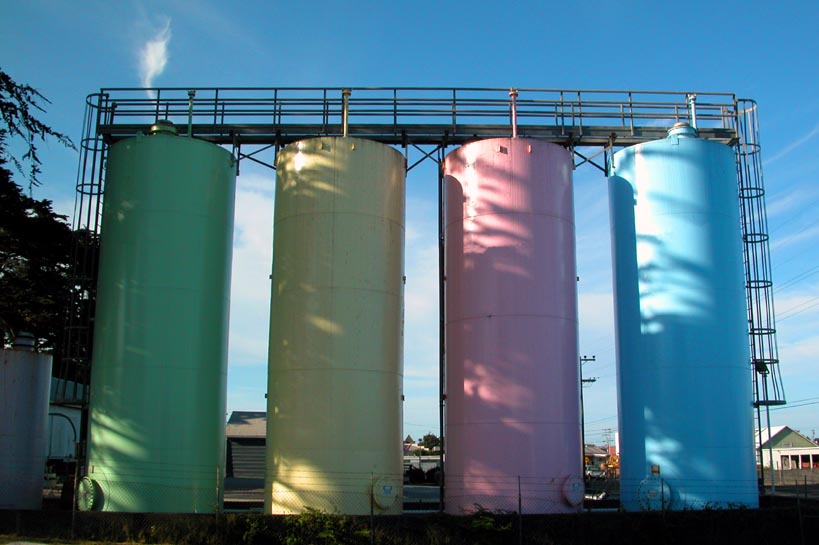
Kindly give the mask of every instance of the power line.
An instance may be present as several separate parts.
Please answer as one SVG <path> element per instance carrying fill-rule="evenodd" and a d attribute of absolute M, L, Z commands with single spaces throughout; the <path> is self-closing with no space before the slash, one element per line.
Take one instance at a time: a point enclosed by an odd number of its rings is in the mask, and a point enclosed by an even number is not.
<path fill-rule="evenodd" d="M 610 416 L 594 420 L 589 422 L 590 424 L 602 422 L 617 418 L 617 416 L 615 415 L 611 415 L 613 416 Z"/>
<path fill-rule="evenodd" d="M 794 276 L 782 283 L 778 284 L 778 287 L 773 291 L 776 293 L 784 289 L 800 282 L 810 276 L 819 272 L 819 264 L 806 270 Z"/>
<path fill-rule="evenodd" d="M 809 299 L 791 308 L 786 311 L 781 315 L 777 317 L 777 321 L 781 322 L 788 319 L 800 314 L 817 306 L 819 306 L 819 296 L 817 296 Z M 800 310 L 795 311 L 801 307 L 805 307 Z M 812 303 L 808 306 L 804 306 L 808 304 L 808 303 Z"/>
<path fill-rule="evenodd" d="M 819 396 L 815 397 L 812 397 L 796 400 L 791 401 L 789 404 L 806 402 L 806 401 L 810 401 L 819 400 Z"/>
<path fill-rule="evenodd" d="M 779 410 L 790 409 L 807 406 L 819 404 L 819 401 L 812 401 L 814 402 L 810 402 L 798 404 L 789 404 L 784 406 L 774 407 L 769 410 Z"/>

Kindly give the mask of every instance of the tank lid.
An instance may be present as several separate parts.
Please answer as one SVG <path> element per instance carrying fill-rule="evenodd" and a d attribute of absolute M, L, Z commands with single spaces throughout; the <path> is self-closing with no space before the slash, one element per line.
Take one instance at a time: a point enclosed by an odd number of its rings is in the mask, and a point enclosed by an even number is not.
<path fill-rule="evenodd" d="M 17 350 L 33 352 L 35 349 L 35 338 L 33 334 L 29 332 L 23 331 L 19 331 L 16 336 L 13 343 L 13 349 Z"/>
<path fill-rule="evenodd" d="M 689 124 L 685 122 L 678 122 L 671 127 L 668 131 L 668 137 L 697 137 L 698 135 L 697 130 Z"/>
<path fill-rule="evenodd" d="M 176 128 L 172 122 L 166 119 L 159 119 L 151 126 L 148 133 L 152 135 L 157 134 L 163 134 L 177 136 L 178 132 Z"/>

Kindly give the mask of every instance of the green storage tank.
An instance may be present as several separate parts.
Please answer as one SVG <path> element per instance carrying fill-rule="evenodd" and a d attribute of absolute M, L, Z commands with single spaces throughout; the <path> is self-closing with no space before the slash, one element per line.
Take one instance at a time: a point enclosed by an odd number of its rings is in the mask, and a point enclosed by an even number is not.
<path fill-rule="evenodd" d="M 107 165 L 90 400 L 88 474 L 79 488 L 82 508 L 132 512 L 213 512 L 221 509 L 225 459 L 225 425 L 229 303 L 236 164 L 229 151 L 207 142 L 178 136 L 168 123 L 155 125 L 150 134 L 121 141 L 111 147 Z"/>
<path fill-rule="evenodd" d="M 265 485 L 265 513 L 300 513 L 309 508 L 344 514 L 370 514 L 371 504 L 376 515 L 402 513 L 402 442 L 403 259 L 405 211 L 405 160 L 401 154 L 387 145 L 362 139 L 327 137 L 300 141 L 285 148 L 278 155 L 271 308 L 268 401 L 267 461 Z"/>

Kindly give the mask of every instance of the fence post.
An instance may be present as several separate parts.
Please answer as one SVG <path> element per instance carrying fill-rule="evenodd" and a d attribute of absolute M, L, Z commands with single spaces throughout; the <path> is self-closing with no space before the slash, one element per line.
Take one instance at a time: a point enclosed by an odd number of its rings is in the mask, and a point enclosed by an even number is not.
<path fill-rule="evenodd" d="M 224 541 L 224 535 L 223 535 L 220 523 L 220 514 L 224 507 L 224 501 L 220 501 L 221 472 L 221 467 L 218 463 L 216 466 L 216 498 L 215 521 L 216 525 L 215 532 L 219 535 L 222 542 Z"/>
<path fill-rule="evenodd" d="M 665 506 L 664 487 L 664 483 L 662 478 L 660 478 L 661 499 L 661 511 L 665 512 Z"/>
<path fill-rule="evenodd" d="M 374 503 L 375 501 L 374 496 L 375 492 L 374 487 L 374 474 L 371 472 L 370 491 L 371 496 L 370 501 L 370 538 L 371 545 L 375 545 L 374 522 Z"/>
<path fill-rule="evenodd" d="M 75 538 L 76 515 L 78 496 L 77 498 L 79 474 L 79 444 L 75 439 L 74 446 L 74 455 L 75 467 L 73 484 L 72 503 L 71 528 L 71 539 Z"/>
<path fill-rule="evenodd" d="M 220 497 L 220 467 L 217 463 L 216 468 L 216 490 L 215 507 L 215 511 L 217 515 L 217 521 L 218 519 L 218 514 L 222 508 L 221 502 L 219 501 Z"/>

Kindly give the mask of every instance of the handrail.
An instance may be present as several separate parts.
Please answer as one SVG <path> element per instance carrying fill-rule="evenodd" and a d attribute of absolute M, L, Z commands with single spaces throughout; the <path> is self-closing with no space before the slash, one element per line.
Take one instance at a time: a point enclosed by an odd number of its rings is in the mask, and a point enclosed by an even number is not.
<path fill-rule="evenodd" d="M 218 116 L 223 126 L 238 123 L 267 124 L 293 124 L 314 122 L 323 125 L 337 123 L 341 126 L 345 100 L 343 94 L 347 88 L 352 94 L 347 98 L 349 122 L 376 122 L 395 127 L 411 124 L 421 117 L 428 123 L 446 124 L 453 127 L 480 122 L 484 124 L 509 125 L 509 88 L 337 87 L 205 88 L 154 88 L 151 97 L 143 88 L 103 88 L 98 106 L 107 113 L 111 126 L 133 123 L 138 120 L 148 124 L 160 117 L 178 118 L 180 124 L 191 118 L 193 124 L 211 122 Z M 609 120 L 623 128 L 663 126 L 687 119 L 689 115 L 688 98 L 694 94 L 689 91 L 656 91 L 560 90 L 520 88 L 516 100 L 516 117 L 519 124 L 590 127 L 599 126 Z M 722 128 L 734 126 L 736 98 L 732 93 L 697 92 L 697 123 L 704 127 Z M 190 92 L 196 93 L 191 102 Z"/>

